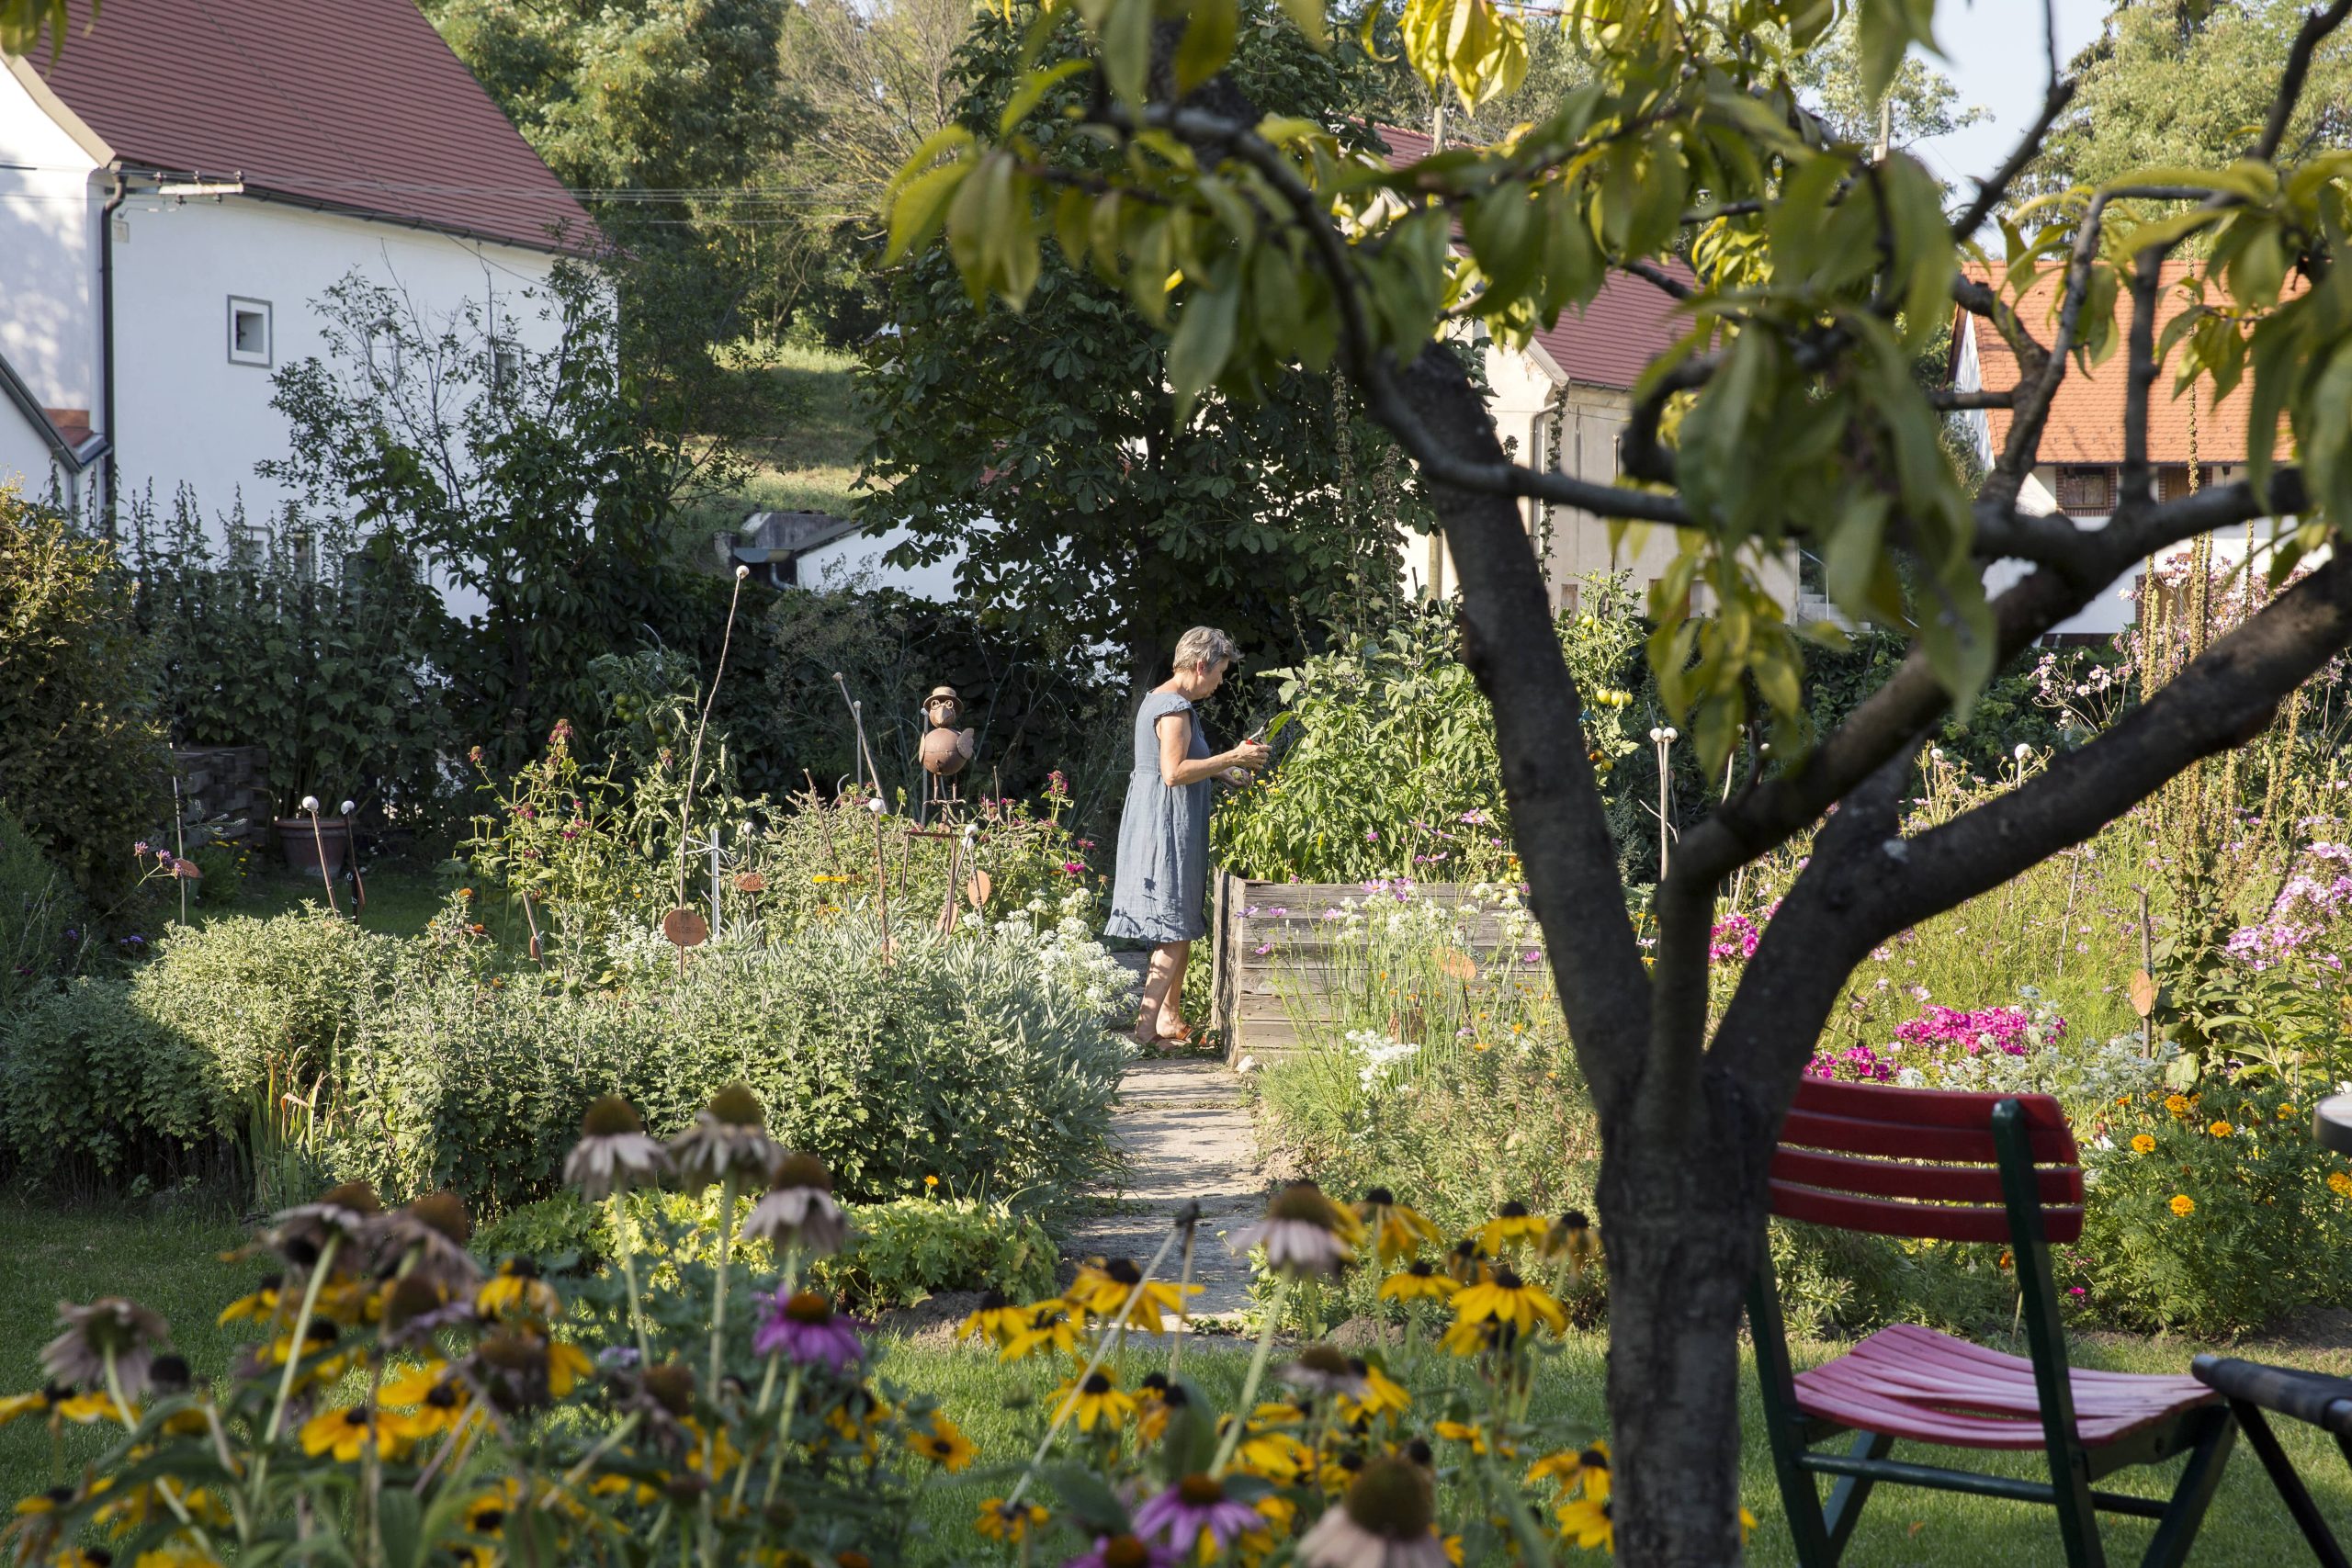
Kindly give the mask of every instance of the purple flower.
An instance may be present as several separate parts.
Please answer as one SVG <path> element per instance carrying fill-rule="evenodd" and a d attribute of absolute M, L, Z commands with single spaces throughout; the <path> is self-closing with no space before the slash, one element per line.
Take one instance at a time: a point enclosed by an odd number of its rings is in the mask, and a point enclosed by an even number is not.
<path fill-rule="evenodd" d="M 150 852 L 150 846 L 145 840 L 140 840 L 134 844 L 134 854 L 142 858 Z"/>
<path fill-rule="evenodd" d="M 1197 1472 L 1186 1476 L 1144 1503 L 1134 1514 L 1135 1533 L 1147 1541 L 1157 1540 L 1180 1552 L 1192 1552 L 1205 1532 L 1220 1551 L 1239 1535 L 1259 1527 L 1262 1519 L 1253 1507 L 1227 1496 L 1220 1481 Z"/>
<path fill-rule="evenodd" d="M 853 1324 L 833 1314 L 830 1301 L 819 1292 L 801 1292 L 778 1303 L 755 1333 L 752 1348 L 761 1356 L 781 1352 L 788 1359 L 802 1365 L 822 1362 L 837 1372 L 845 1372 L 862 1361 L 865 1348 Z"/>
<path fill-rule="evenodd" d="M 1367 842 L 1377 842 L 1380 838 L 1377 829 L 1368 828 L 1365 831 L 1365 839 Z"/>
<path fill-rule="evenodd" d="M 1709 953 L 1712 961 L 1744 960 L 1753 957 L 1760 940 L 1760 933 L 1757 926 L 1743 914 L 1734 913 L 1712 928 Z"/>

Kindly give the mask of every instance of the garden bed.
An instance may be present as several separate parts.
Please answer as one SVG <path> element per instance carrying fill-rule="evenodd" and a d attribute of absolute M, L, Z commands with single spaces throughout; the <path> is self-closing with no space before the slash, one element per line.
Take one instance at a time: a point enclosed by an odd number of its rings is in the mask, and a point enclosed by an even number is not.
<path fill-rule="evenodd" d="M 1257 881 L 1219 871 L 1212 888 L 1211 951 L 1214 1023 L 1225 1041 L 1229 1063 L 1252 1055 L 1261 1064 L 1296 1054 L 1308 1040 L 1338 1032 L 1344 1013 L 1334 990 L 1350 969 L 1334 962 L 1340 911 L 1373 899 L 1422 901 L 1452 908 L 1470 897 L 1472 890 L 1458 884 L 1384 882 L 1340 884 Z M 1499 910 L 1485 909 L 1464 921 L 1461 956 L 1470 961 L 1457 977 L 1475 990 L 1496 956 L 1521 951 Z M 1391 1032 L 1413 1033 L 1410 1004 L 1404 1005 Z"/>

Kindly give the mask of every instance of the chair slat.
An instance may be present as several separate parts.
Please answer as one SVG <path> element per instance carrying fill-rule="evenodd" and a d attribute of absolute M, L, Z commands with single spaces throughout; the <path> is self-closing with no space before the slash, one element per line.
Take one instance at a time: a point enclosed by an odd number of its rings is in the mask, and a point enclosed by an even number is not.
<path fill-rule="evenodd" d="M 1919 1203 L 1855 1196 L 1776 1180 L 1770 1182 L 1772 1213 L 1782 1218 L 1868 1233 L 1909 1238 L 1968 1242 L 2003 1243 L 2012 1239 L 2006 1208 L 1991 1206 Z M 2051 1243 L 2070 1243 L 2080 1238 L 2083 1212 L 2079 1205 L 2044 1207 L 2045 1237 Z"/>
<path fill-rule="evenodd" d="M 2067 1124 L 2063 1111 L 2052 1096 L 1906 1088 L 1891 1085 L 1850 1083 L 1809 1077 L 1802 1080 L 1792 1103 L 1796 1109 L 1825 1114 L 1923 1126 L 1953 1127 L 1979 1131 L 1988 1128 L 1993 1109 L 2004 1099 L 2018 1100 L 2030 1129 L 2064 1129 Z"/>
<path fill-rule="evenodd" d="M 1979 1131 L 1823 1113 L 1792 1108 L 1782 1125 L 1781 1143 L 1841 1153 L 1911 1159 L 1993 1165 L 1997 1159 L 1989 1127 Z M 2063 1128 L 2033 1127 L 2029 1132 L 2030 1150 L 2036 1160 L 2070 1165 L 2077 1157 L 2073 1137 Z"/>
<path fill-rule="evenodd" d="M 1900 1161 L 1861 1158 L 1783 1146 L 1777 1150 L 1770 1171 L 1772 1178 L 1810 1187 L 1882 1197 L 1998 1205 L 2005 1201 L 1998 1169 L 1973 1165 L 1924 1165 Z M 2080 1203 L 2085 1196 L 2080 1168 L 2067 1165 L 2036 1168 L 2039 1194 L 2043 1203 Z"/>

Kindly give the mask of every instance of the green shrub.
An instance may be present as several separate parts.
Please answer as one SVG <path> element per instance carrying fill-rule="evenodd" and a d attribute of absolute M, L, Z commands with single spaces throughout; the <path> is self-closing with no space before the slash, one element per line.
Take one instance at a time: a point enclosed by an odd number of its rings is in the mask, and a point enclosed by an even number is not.
<path fill-rule="evenodd" d="M 2197 1096 L 2141 1096 L 2116 1110 L 2105 1132 L 2109 1147 L 2089 1150 L 2085 1162 L 2090 1190 L 2082 1241 L 2061 1254 L 2069 1274 L 2061 1283 L 2084 1288 L 2087 1308 L 2102 1319 L 2133 1328 L 2177 1328 L 2206 1337 L 2264 1327 L 2306 1307 L 2352 1303 L 2352 1172 L 2313 1141 L 2309 1102 L 2275 1085 L 2235 1087 L 2211 1080 Z"/>
<path fill-rule="evenodd" d="M 109 1177 L 163 1163 L 236 1127 L 236 1105 L 202 1045 L 141 1010 L 125 981 L 85 977 L 32 999 L 24 1009 L 0 1021 L 0 1139 L 23 1176 L 38 1182 L 85 1168 Z"/>
<path fill-rule="evenodd" d="M 86 910 L 69 875 L 45 853 L 12 815 L 0 807 L 0 1019 L 58 975 L 71 968 Z"/>
<path fill-rule="evenodd" d="M 358 1037 L 375 998 L 391 983 L 399 941 L 310 910 L 268 918 L 232 917 L 165 932 L 153 961 L 138 970 L 130 982 L 133 1005 L 150 1019 L 189 1041 L 203 1053 L 221 1090 L 237 1100 L 276 1106 L 283 1093 L 305 1094 L 322 1078 L 334 1085 L 337 1057 Z"/>
<path fill-rule="evenodd" d="M 941 1291 L 995 1289 L 1012 1301 L 1035 1301 L 1053 1293 L 1057 1248 L 1035 1219 L 1015 1213 L 1003 1202 L 924 1197 L 901 1199 L 877 1205 L 852 1205 L 849 1213 L 857 1234 L 840 1255 L 820 1261 L 813 1271 L 820 1280 L 861 1311 L 912 1305 Z"/>
<path fill-rule="evenodd" d="M 218 840 L 191 850 L 187 858 L 196 863 L 202 874 L 198 886 L 198 897 L 204 905 L 216 908 L 232 906 L 240 898 L 252 859 L 252 852 L 240 843 Z"/>
<path fill-rule="evenodd" d="M 563 1271 L 585 1260 L 600 1260 L 611 1256 L 614 1243 L 606 1208 L 589 1204 L 569 1190 L 509 1209 L 475 1232 L 470 1244 L 476 1254 L 492 1264 L 510 1256 L 529 1258 L 545 1272 Z"/>
<path fill-rule="evenodd" d="M 956 1190 L 1026 1202 L 1078 1191 L 1109 1161 L 1108 1114 L 1125 1049 L 1102 1023 L 1121 975 L 1071 919 L 1040 937 L 1025 919 L 945 939 L 928 930 L 895 928 L 888 964 L 871 922 L 846 919 L 821 922 L 774 948 L 712 944 L 680 969 L 676 951 L 650 931 L 615 947 L 615 990 L 585 990 L 534 970 L 484 977 L 417 956 L 342 1051 L 345 1105 L 334 1156 L 340 1169 L 398 1194 L 452 1185 L 495 1210 L 551 1192 L 588 1100 L 608 1090 L 628 1096 L 658 1134 L 684 1127 L 719 1086 L 741 1077 L 760 1094 L 777 1138 L 828 1160 L 844 1197 L 884 1200 L 910 1193 L 933 1174 Z"/>
<path fill-rule="evenodd" d="M 9 484 L 0 486 L 0 798 L 84 890 L 104 901 L 125 891 L 137 874 L 132 845 L 168 816 L 164 738 L 157 722 L 154 683 L 132 616 L 133 585 L 108 544 L 79 533 L 69 519 L 28 502 Z"/>

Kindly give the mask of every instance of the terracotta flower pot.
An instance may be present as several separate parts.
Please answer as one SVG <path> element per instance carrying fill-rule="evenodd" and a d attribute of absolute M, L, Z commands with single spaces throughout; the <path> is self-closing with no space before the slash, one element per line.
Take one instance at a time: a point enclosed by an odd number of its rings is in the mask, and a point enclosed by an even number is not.
<path fill-rule="evenodd" d="M 288 868 L 292 872 L 331 876 L 342 867 L 349 843 L 350 824 L 342 817 L 322 817 L 317 821 L 315 833 L 310 816 L 276 818 L 275 822 L 279 846 Z"/>

